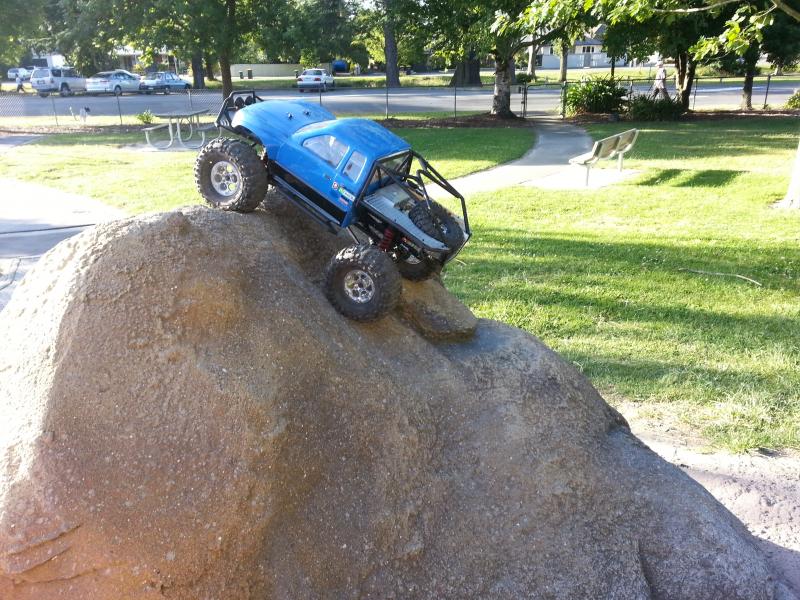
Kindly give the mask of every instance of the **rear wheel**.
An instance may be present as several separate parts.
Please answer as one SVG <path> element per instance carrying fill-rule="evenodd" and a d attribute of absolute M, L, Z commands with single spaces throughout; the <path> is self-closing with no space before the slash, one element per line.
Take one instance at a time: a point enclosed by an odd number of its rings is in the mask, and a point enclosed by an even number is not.
<path fill-rule="evenodd" d="M 164 93 L 165 95 L 169 95 L 170 94 L 170 90 L 169 86 L 166 86 L 164 89 Z"/>
<path fill-rule="evenodd" d="M 419 258 L 409 255 L 404 258 L 397 260 L 397 267 L 399 272 L 403 278 L 413 281 L 421 281 L 429 278 L 440 271 L 441 265 L 435 261 L 427 257 Z"/>
<path fill-rule="evenodd" d="M 196 160 L 194 171 L 197 189 L 206 202 L 215 208 L 240 212 L 251 212 L 256 209 L 266 194 L 268 184 L 266 168 L 253 148 L 243 141 L 226 138 L 216 138 L 203 147 Z"/>
<path fill-rule="evenodd" d="M 429 209 L 426 202 L 422 201 L 416 203 L 408 213 L 410 220 L 423 232 L 446 245 L 451 250 L 459 247 L 463 244 L 464 236 L 462 229 L 453 216 L 441 205 L 431 200 Z"/>
<path fill-rule="evenodd" d="M 372 321 L 381 318 L 394 309 L 399 300 L 402 287 L 401 280 L 397 268 L 388 255 L 377 248 L 366 244 L 357 244 L 345 248 L 332 258 L 326 270 L 324 286 L 326 295 L 334 307 L 343 315 L 356 321 Z"/>

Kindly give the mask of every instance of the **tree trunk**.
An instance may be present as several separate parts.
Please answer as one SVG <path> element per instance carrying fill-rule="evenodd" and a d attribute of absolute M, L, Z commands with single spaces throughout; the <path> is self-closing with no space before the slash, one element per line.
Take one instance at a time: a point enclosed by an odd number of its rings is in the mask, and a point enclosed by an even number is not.
<path fill-rule="evenodd" d="M 800 209 L 800 143 L 798 143 L 798 148 L 795 159 L 789 188 L 785 197 L 779 204 L 780 207 L 795 209 Z"/>
<path fill-rule="evenodd" d="M 568 54 L 570 46 L 567 41 L 562 41 L 561 44 L 560 78 L 559 81 L 564 82 L 567 80 L 567 66 Z"/>
<path fill-rule="evenodd" d="M 756 65 L 758 57 L 758 48 L 757 44 L 751 44 L 750 48 L 746 51 L 743 57 L 745 62 L 746 72 L 742 93 L 741 110 L 752 110 L 752 92 L 754 79 L 756 71 Z"/>
<path fill-rule="evenodd" d="M 390 88 L 396 88 L 401 86 L 399 76 L 397 41 L 395 35 L 395 25 L 391 18 L 387 18 L 383 25 L 384 39 L 384 47 L 386 62 L 386 86 Z"/>
<path fill-rule="evenodd" d="M 538 52 L 540 48 L 539 44 L 534 44 L 529 47 L 529 62 L 527 72 L 528 75 L 530 75 L 530 81 L 536 81 L 536 71 Z"/>
<path fill-rule="evenodd" d="M 203 68 L 203 58 L 201 52 L 194 52 L 191 57 L 191 63 L 193 82 L 193 89 L 204 89 L 205 87 Z"/>
<path fill-rule="evenodd" d="M 508 73 L 510 85 L 516 84 L 516 66 L 515 59 L 512 57 L 508 62 Z"/>
<path fill-rule="evenodd" d="M 613 56 L 610 57 L 611 63 L 610 76 L 612 80 L 614 79 L 615 75 L 615 66 L 616 58 Z"/>
<path fill-rule="evenodd" d="M 691 53 L 686 50 L 677 53 L 675 58 L 677 71 L 676 80 L 676 90 L 684 110 L 688 110 L 693 86 L 696 67 L 696 63 Z"/>
<path fill-rule="evenodd" d="M 231 71 L 230 60 L 226 51 L 220 53 L 219 57 L 219 61 L 221 72 L 223 97 L 227 97 L 233 90 Z"/>
<path fill-rule="evenodd" d="M 495 55 L 495 80 L 493 100 L 491 113 L 499 117 L 506 118 L 510 118 L 515 117 L 510 108 L 511 100 L 511 83 L 509 75 L 509 68 L 510 58 Z"/>
<path fill-rule="evenodd" d="M 215 59 L 209 55 L 204 56 L 205 68 L 205 75 L 208 81 L 216 81 L 214 73 L 214 65 Z"/>
<path fill-rule="evenodd" d="M 452 87 L 482 86 L 482 82 L 480 76 L 480 62 L 476 57 L 475 51 L 471 50 L 467 58 L 460 61 L 456 67 L 453 76 L 448 85 Z"/>

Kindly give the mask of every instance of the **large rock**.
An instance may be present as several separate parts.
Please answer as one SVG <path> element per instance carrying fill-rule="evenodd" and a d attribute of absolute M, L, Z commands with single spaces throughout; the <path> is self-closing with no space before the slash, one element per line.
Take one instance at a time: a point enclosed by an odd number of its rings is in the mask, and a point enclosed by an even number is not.
<path fill-rule="evenodd" d="M 118 600 L 161 596 L 180 599 L 427 598 L 570 598 L 770 599 L 777 589 L 768 565 L 743 526 L 698 485 L 643 446 L 585 378 L 531 335 L 494 322 L 480 321 L 470 340 L 434 343 L 413 330 L 408 304 L 420 304 L 429 317 L 439 299 L 456 317 L 427 320 L 440 340 L 437 322 L 455 322 L 463 339 L 471 322 L 436 283 L 415 292 L 399 313 L 375 324 L 359 325 L 336 314 L 319 289 L 321 268 L 339 242 L 282 204 L 247 216 L 197 208 L 101 226 L 59 245 L 32 270 L 0 317 L 0 409 L 3 414 L 0 480 L 0 598 L 15 599 Z"/>

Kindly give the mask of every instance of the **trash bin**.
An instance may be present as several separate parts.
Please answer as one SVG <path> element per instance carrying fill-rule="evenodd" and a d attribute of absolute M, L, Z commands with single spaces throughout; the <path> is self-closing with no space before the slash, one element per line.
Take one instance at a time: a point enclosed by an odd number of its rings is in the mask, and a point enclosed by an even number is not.
<path fill-rule="evenodd" d="M 243 71 L 239 71 L 239 75 L 240 79 L 244 79 L 244 73 Z"/>
<path fill-rule="evenodd" d="M 250 80 L 254 79 L 253 78 L 253 70 L 251 69 L 247 69 L 247 78 Z"/>

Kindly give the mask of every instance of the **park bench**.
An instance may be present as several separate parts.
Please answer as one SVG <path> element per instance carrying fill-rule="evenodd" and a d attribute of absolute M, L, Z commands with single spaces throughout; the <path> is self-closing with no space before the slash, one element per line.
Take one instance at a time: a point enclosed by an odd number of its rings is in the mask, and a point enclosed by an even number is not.
<path fill-rule="evenodd" d="M 622 171 L 624 155 L 632 149 L 638 136 L 638 129 L 631 129 L 621 133 L 596 141 L 591 151 L 570 159 L 568 163 L 585 167 L 586 171 L 585 185 L 588 187 L 590 170 L 592 166 L 602 159 L 618 158 L 618 170 Z"/>

